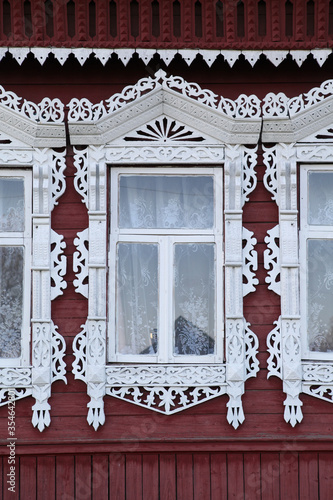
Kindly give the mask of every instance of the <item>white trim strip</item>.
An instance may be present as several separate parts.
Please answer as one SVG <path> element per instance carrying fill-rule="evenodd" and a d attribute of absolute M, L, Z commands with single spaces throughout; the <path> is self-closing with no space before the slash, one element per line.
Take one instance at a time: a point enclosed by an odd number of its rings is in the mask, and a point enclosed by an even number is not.
<path fill-rule="evenodd" d="M 278 66 L 286 59 L 289 53 L 296 63 L 301 66 L 310 55 L 316 60 L 319 66 L 323 65 L 332 52 L 332 49 L 293 50 L 221 50 L 199 49 L 158 49 L 136 48 L 112 48 L 108 49 L 102 48 L 77 48 L 35 47 L 0 47 L 0 61 L 9 52 L 19 64 L 23 63 L 30 51 L 42 66 L 47 59 L 52 53 L 62 66 L 71 54 L 83 65 L 86 60 L 92 55 L 96 58 L 100 60 L 104 66 L 111 57 L 114 52 L 125 66 L 126 66 L 135 53 L 147 65 L 154 56 L 156 52 L 167 66 L 172 62 L 176 55 L 180 55 L 189 66 L 199 54 L 210 68 L 220 55 L 232 68 L 241 55 L 253 66 L 259 59 L 262 56 L 271 61 L 274 66 Z"/>

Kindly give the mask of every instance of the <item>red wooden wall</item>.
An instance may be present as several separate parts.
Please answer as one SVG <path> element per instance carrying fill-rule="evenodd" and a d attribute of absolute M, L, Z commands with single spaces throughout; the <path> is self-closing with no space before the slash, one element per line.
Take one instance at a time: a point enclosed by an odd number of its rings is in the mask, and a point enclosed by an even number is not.
<path fill-rule="evenodd" d="M 278 49 L 313 48 L 333 46 L 333 3 L 328 0 L 175 0 L 76 0 L 0 0 L 0 46 L 23 46 L 120 47 L 198 48 L 217 49 Z"/>
<path fill-rule="evenodd" d="M 96 432 L 86 422 L 88 400 L 85 383 L 74 381 L 71 373 L 72 353 L 71 343 L 87 316 L 87 301 L 74 293 L 72 265 L 73 241 L 77 232 L 88 226 L 86 210 L 73 186 L 74 170 L 71 151 L 68 145 L 67 170 L 67 189 L 53 213 L 53 228 L 66 237 L 68 262 L 67 289 L 53 304 L 53 319 L 67 343 L 68 386 L 59 381 L 52 386 L 51 409 L 51 426 L 41 433 L 31 426 L 32 397 L 19 401 L 16 406 L 17 492 L 13 494 L 7 490 L 7 407 L 0 407 L 0 442 L 2 471 L 0 475 L 2 498 L 37 499 L 83 499 L 87 498 L 125 500 L 175 499 L 298 500 L 331 500 L 333 487 L 333 405 L 302 394 L 304 420 L 294 428 L 284 422 L 282 383 L 276 379 L 267 380 L 266 359 L 266 337 L 280 313 L 278 297 L 267 289 L 262 261 L 266 231 L 277 223 L 277 209 L 261 182 L 264 170 L 260 155 L 257 169 L 259 183 L 244 211 L 244 225 L 255 233 L 260 264 L 258 275 L 260 282 L 256 292 L 245 298 L 245 316 L 260 339 L 260 372 L 257 378 L 248 380 L 243 401 L 246 420 L 236 431 L 226 421 L 226 395 L 172 416 L 165 416 L 109 397 L 105 398 L 106 423 Z M 157 69 L 157 65 L 148 67 L 138 61 L 131 61 L 125 69 L 119 61 L 109 62 L 103 67 L 99 62 L 90 60 L 82 67 L 73 58 L 62 66 L 56 61 L 48 60 L 42 68 L 36 61 L 28 59 L 20 66 L 8 56 L 0 62 L 0 82 L 6 89 L 39 103 L 44 96 L 59 97 L 66 103 L 73 97 L 88 97 L 93 103 L 109 96 Z M 238 61 L 233 68 L 223 63 L 215 63 L 209 70 L 203 62 L 197 61 L 189 68 L 182 62 L 172 63 L 167 71 L 228 97 L 235 98 L 242 93 L 256 93 L 260 98 L 270 91 L 283 91 L 290 96 L 306 91 L 333 76 L 329 60 L 320 68 L 311 59 L 300 68 L 289 60 L 276 68 L 268 62 L 260 61 L 252 68 L 245 62 Z"/>

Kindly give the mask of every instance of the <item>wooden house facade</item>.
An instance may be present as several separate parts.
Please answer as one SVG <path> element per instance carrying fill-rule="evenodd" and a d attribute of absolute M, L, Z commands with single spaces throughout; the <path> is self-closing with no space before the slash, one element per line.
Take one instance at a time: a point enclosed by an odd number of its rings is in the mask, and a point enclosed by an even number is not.
<path fill-rule="evenodd" d="M 333 483 L 333 336 L 331 311 L 333 279 L 333 1 L 323 0 L 94 0 L 0 0 L 0 497 L 6 499 L 218 500 L 330 500 Z"/>

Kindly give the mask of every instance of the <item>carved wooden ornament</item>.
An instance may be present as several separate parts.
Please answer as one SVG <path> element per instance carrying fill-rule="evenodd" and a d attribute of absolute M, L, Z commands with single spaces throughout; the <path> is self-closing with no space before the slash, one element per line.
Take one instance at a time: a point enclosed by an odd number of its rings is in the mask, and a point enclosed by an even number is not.
<path fill-rule="evenodd" d="M 103 397 L 107 394 L 165 414 L 177 412 L 223 394 L 229 394 L 227 421 L 236 428 L 244 419 L 241 399 L 246 379 L 256 375 L 258 368 L 257 354 L 258 342 L 243 316 L 243 296 L 254 290 L 257 283 L 255 272 L 257 264 L 253 233 L 242 228 L 242 208 L 256 185 L 256 149 L 241 144 L 257 144 L 261 121 L 258 98 L 242 96 L 236 101 L 225 99 L 179 77 L 169 77 L 161 70 L 153 78 L 145 78 L 104 102 L 94 105 L 86 99 L 73 99 L 69 104 L 69 128 L 71 140 L 75 147 L 76 188 L 88 210 L 89 227 L 78 234 L 75 242 L 77 249 L 74 259 L 77 292 L 88 298 L 89 317 L 81 332 L 76 337 L 73 344 L 75 360 L 73 366 L 75 377 L 85 381 L 90 398 L 88 416 L 88 422 L 96 429 L 104 423 Z M 109 306 L 107 302 L 107 270 L 109 265 L 107 244 L 108 194 L 107 183 L 108 169 L 127 165 L 153 169 L 159 174 L 167 167 L 222 167 L 224 174 L 223 180 L 225 248 L 224 253 L 224 284 L 221 288 L 221 298 L 220 310 L 224 309 L 225 341 L 224 355 L 219 363 L 191 363 L 187 358 L 186 363 L 126 363 L 108 362 L 109 345 L 116 333 L 112 324 L 108 323 Z M 222 221 L 222 205 L 220 215 Z"/>

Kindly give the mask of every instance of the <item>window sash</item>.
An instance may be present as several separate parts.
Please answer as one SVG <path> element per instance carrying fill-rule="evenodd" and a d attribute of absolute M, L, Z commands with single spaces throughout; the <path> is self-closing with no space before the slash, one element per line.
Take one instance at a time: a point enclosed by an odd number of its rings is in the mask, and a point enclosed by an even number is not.
<path fill-rule="evenodd" d="M 333 356 L 333 352 L 311 351 L 308 333 L 309 326 L 308 323 L 308 317 L 311 313 L 309 309 L 309 290 L 308 286 L 309 274 L 308 269 L 309 261 L 308 248 L 309 240 L 320 241 L 333 241 L 333 226 L 328 224 L 326 225 L 313 224 L 309 223 L 309 211 L 310 207 L 309 194 L 309 172 L 313 172 L 322 173 L 329 172 L 333 174 L 333 165 L 302 165 L 300 171 L 300 234 L 299 232 L 301 269 L 300 276 L 300 304 L 301 320 L 302 342 L 302 359 L 325 360 L 332 360 Z"/>
<path fill-rule="evenodd" d="M 31 330 L 30 326 L 31 310 L 31 253 L 32 249 L 31 238 L 32 231 L 31 227 L 32 205 L 32 176 L 30 170 L 13 170 L 1 169 L 0 174 L 0 178 L 22 178 L 24 181 L 24 206 L 25 210 L 24 217 L 24 231 L 0 231 L 0 247 L 23 247 L 23 281 L 22 285 L 23 291 L 22 317 L 21 340 L 21 353 L 19 357 L 13 358 L 0 358 L 0 366 L 26 366 L 30 364 L 30 346 Z"/>
<path fill-rule="evenodd" d="M 142 173 L 142 168 L 111 168 L 111 175 L 111 222 L 111 229 L 109 259 L 109 289 L 108 360 L 112 362 L 159 363 L 221 363 L 223 359 L 223 339 L 224 335 L 223 314 L 223 260 L 222 223 L 222 168 L 171 168 L 163 169 L 163 175 L 170 172 L 174 175 L 187 175 L 202 174 L 214 176 L 215 195 L 214 204 L 215 222 L 214 227 L 208 230 L 161 229 L 149 230 L 119 230 L 117 225 L 118 215 L 114 207 L 118 207 L 118 185 L 117 178 L 119 174 Z M 157 353 L 144 355 L 122 354 L 116 352 L 117 335 L 116 328 L 116 314 L 117 244 L 126 242 L 158 244 L 159 250 L 159 267 L 158 271 L 159 291 L 159 323 L 158 327 L 159 341 L 159 348 Z M 174 355 L 173 350 L 173 337 L 174 333 L 173 316 L 173 281 L 174 277 L 173 248 L 176 243 L 182 244 L 201 243 L 214 243 L 215 250 L 215 353 L 204 355 Z M 157 174 L 156 168 L 147 168 L 143 172 Z"/>

